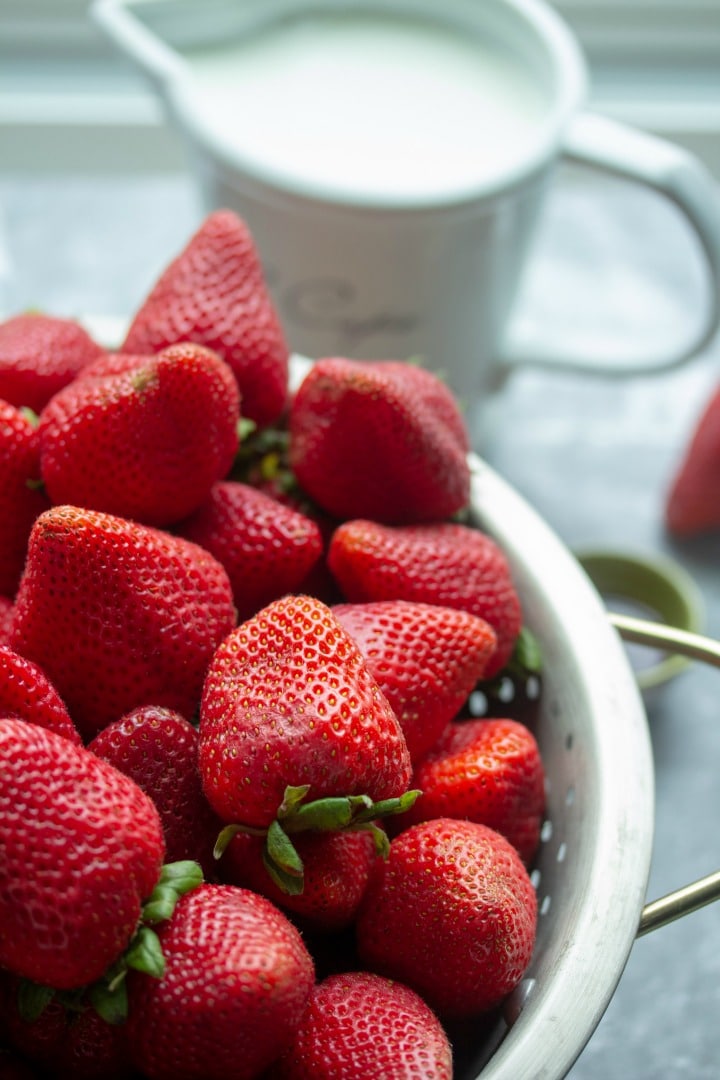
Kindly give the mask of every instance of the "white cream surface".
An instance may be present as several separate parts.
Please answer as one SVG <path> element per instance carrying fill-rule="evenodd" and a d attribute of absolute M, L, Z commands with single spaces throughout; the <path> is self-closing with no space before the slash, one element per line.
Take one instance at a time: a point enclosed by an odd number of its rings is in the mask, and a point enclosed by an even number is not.
<path fill-rule="evenodd" d="M 205 125 L 221 135 L 247 162 L 347 196 L 359 193 L 416 197 L 460 190 L 498 176 L 516 160 L 526 142 L 548 111 L 548 93 L 510 52 L 443 23 L 381 13 L 319 13 L 277 22 L 245 38 L 211 48 L 183 53 L 193 85 L 192 92 Z"/>

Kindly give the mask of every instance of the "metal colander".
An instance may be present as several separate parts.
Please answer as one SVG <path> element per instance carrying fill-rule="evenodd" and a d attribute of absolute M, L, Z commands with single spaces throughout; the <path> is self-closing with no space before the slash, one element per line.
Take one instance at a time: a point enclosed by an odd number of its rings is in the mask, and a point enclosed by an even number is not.
<path fill-rule="evenodd" d="M 535 955 L 523 981 L 508 1000 L 502 1019 L 458 1067 L 457 1080 L 556 1080 L 566 1075 L 593 1033 L 616 989 L 636 936 L 719 896 L 720 873 L 645 908 L 654 830 L 654 777 L 649 731 L 636 680 L 622 644 L 597 593 L 572 555 L 523 499 L 477 457 L 471 457 L 473 522 L 493 536 L 507 554 L 522 599 L 526 623 L 539 639 L 543 654 L 543 689 L 536 732 L 547 775 L 547 816 L 533 875 L 540 905 Z M 618 615 L 611 618 L 624 637 L 644 644 L 672 645 L 678 651 L 720 664 L 720 647 L 699 637 Z"/>

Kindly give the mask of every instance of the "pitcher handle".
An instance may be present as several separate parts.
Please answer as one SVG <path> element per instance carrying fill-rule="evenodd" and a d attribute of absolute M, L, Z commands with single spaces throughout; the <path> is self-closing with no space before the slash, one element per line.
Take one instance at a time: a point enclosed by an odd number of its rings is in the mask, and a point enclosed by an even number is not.
<path fill-rule="evenodd" d="M 712 339 L 720 323 L 720 189 L 712 175 L 696 157 L 671 142 L 594 113 L 586 112 L 575 118 L 565 135 L 563 153 L 565 158 L 647 185 L 667 198 L 681 210 L 698 239 L 704 253 L 710 279 L 709 304 L 702 323 L 687 344 L 658 352 L 656 346 L 646 353 L 633 348 L 621 355 L 614 348 L 612 362 L 608 358 L 605 342 L 594 353 L 591 342 L 584 344 L 582 355 L 579 349 L 571 350 L 561 339 L 552 341 L 552 334 L 540 340 L 526 332 L 511 332 L 502 350 L 502 360 L 508 364 L 552 367 L 611 374 L 634 375 L 677 367 L 700 352 Z"/>

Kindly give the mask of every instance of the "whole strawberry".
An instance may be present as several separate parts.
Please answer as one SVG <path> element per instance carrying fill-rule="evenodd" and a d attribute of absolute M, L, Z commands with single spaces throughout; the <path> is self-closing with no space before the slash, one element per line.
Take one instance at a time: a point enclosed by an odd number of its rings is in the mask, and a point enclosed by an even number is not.
<path fill-rule="evenodd" d="M 368 972 L 360 971 L 329 976 L 315 987 L 292 1045 L 270 1071 L 271 1080 L 413 1080 L 451 1080 L 453 1073 L 451 1048 L 446 1034 L 438 1018 L 415 992 L 403 984 Z"/>
<path fill-rule="evenodd" d="M 412 785 L 422 792 L 412 807 L 397 823 L 403 825 L 439 817 L 464 818 L 487 825 L 504 835 L 517 850 L 527 865 L 537 849 L 545 803 L 543 766 L 537 742 L 528 728 L 515 720 L 495 718 L 450 723 L 436 745 L 416 766 Z"/>
<path fill-rule="evenodd" d="M 388 859 L 377 864 L 356 923 L 359 959 L 366 968 L 404 982 L 417 991 L 442 1017 L 468 1017 L 496 1007 L 520 981 L 530 961 L 536 934 L 537 903 L 535 891 L 518 853 L 503 836 L 480 824 L 456 819 L 438 818 L 409 827 L 392 841 Z"/>
<path fill-rule="evenodd" d="M 151 895 L 160 875 L 164 852 L 161 822 L 152 801 L 127 777 L 61 735 L 21 720 L 0 719 L 0 892 L 0 966 L 49 988 L 75 989 L 97 981 L 127 948 L 140 920 L 142 901 Z"/>
<path fill-rule="evenodd" d="M 19 1005 L 21 998 L 20 979 L 6 975 L 0 990 L 0 1005 L 2 1009 L 7 1037 L 12 1047 L 40 1068 L 43 1077 L 70 1077 L 74 1080 L 125 1080 L 137 1075 L 129 1060 L 124 1025 L 106 1022 L 95 1009 L 84 1003 L 70 1010 L 57 997 L 47 1003 L 40 1016 L 32 1019 L 23 1017 Z M 0 1078 L 10 1080 L 3 1071 L 0 1060 Z"/>
<path fill-rule="evenodd" d="M 379 856 L 374 837 L 368 830 L 332 833 L 312 832 L 300 833 L 292 839 L 303 866 L 305 884 L 301 893 L 289 893 L 274 881 L 268 872 L 264 858 L 265 838 L 242 833 L 235 835 L 223 855 L 220 865 L 220 874 L 224 882 L 245 887 L 265 896 L 282 909 L 292 913 L 301 926 L 309 931 L 325 934 L 345 929 L 353 923 L 367 886 L 373 865 Z"/>
<path fill-rule="evenodd" d="M 172 917 L 157 930 L 167 965 L 162 980 L 132 973 L 129 984 L 129 1014 L 127 1033 L 132 1057 L 144 1075 L 152 1080 L 253 1080 L 292 1042 L 314 982 L 313 961 L 297 930 L 271 902 L 250 891 L 229 886 L 205 884 L 189 893 L 178 902 Z"/>
<path fill-rule="evenodd" d="M 251 234 L 243 221 L 229 210 L 218 210 L 208 216 L 182 252 L 169 264 L 135 316 L 122 348 L 125 352 L 146 354 L 157 352 L 175 343 L 191 341 L 206 346 L 220 355 L 233 370 L 241 391 L 243 415 L 263 427 L 278 418 L 285 408 L 288 392 L 288 351 L 283 332 L 265 283 L 262 268 Z"/>
<path fill-rule="evenodd" d="M 39 413 L 52 396 L 75 378 L 85 366 L 103 354 L 103 350 L 80 324 L 72 320 L 37 312 L 30 312 L 15 315 L 0 324 L 0 398 L 18 407 L 25 406 Z"/>
<path fill-rule="evenodd" d="M 375 830 L 374 821 L 381 813 L 401 811 L 411 771 L 409 754 L 399 723 L 369 670 L 358 647 L 323 602 L 307 596 L 288 596 L 273 602 L 230 634 L 219 646 L 209 666 L 201 703 L 199 762 L 204 791 L 219 816 L 231 826 L 224 832 L 228 840 L 234 829 L 250 827 L 267 835 L 267 864 L 284 890 L 302 891 L 302 862 L 289 837 L 303 831 L 330 831 L 362 825 Z M 379 844 L 385 839 L 374 830 Z"/>
<path fill-rule="evenodd" d="M 720 387 L 711 396 L 699 418 L 666 497 L 665 520 L 668 531 L 678 537 L 688 537 L 720 528 Z"/>
<path fill-rule="evenodd" d="M 215 875 L 216 869 L 213 848 L 222 824 L 211 809 L 202 791 L 197 762 L 198 736 L 196 728 L 179 713 L 154 705 L 141 706 L 104 728 L 88 745 L 88 749 L 134 780 L 153 799 L 162 820 L 167 861 L 192 860 L 200 864 L 207 879 Z"/>
<path fill-rule="evenodd" d="M 453 719 L 484 672 L 496 645 L 495 633 L 485 621 L 461 610 L 402 600 L 390 600 L 355 604 L 341 604 L 333 607 L 333 613 L 358 644 L 370 669 L 400 722 L 413 763 L 423 756 L 437 741 L 449 722 Z"/>
<path fill-rule="evenodd" d="M 111 513 L 155 526 L 167 526 L 194 511 L 208 496 L 212 485 L 229 471 L 238 447 L 239 396 L 236 382 L 228 366 L 209 350 L 193 345 L 182 345 L 166 349 L 157 356 L 137 360 L 135 365 L 120 373 L 81 378 L 56 395 L 43 412 L 38 430 L 42 479 L 53 504 L 67 503 Z"/>
<path fill-rule="evenodd" d="M 36 428 L 27 416 L 8 402 L 0 400 L 0 596 L 14 597 L 25 562 L 28 539 L 33 522 L 50 504 L 46 496 L 40 489 L 40 465 L 39 440 Z"/>
<path fill-rule="evenodd" d="M 0 713 L 36 724 L 65 737 L 77 745 L 82 745 L 82 740 L 58 692 L 40 668 L 8 647 L 0 644 Z"/>
<path fill-rule="evenodd" d="M 368 669 L 358 647 L 323 602 L 307 596 L 289 596 L 273 602 L 227 636 L 212 657 L 203 691 L 200 719 L 200 768 L 206 793 L 223 820 L 265 828 L 274 819 L 288 786 L 309 785 L 313 797 L 367 794 L 375 801 L 401 795 L 406 789 L 410 774 L 409 754 L 398 722 Z"/>
<path fill-rule="evenodd" d="M 31 533 L 27 564 L 17 596 L 10 646 L 40 666 L 56 687 L 85 740 L 91 738 L 103 727 L 136 707 L 150 702 L 171 708 L 190 718 L 197 708 L 207 665 L 217 645 L 236 624 L 231 589 L 225 571 L 210 554 L 187 540 L 114 516 L 70 506 L 52 507 L 38 518 Z"/>
<path fill-rule="evenodd" d="M 401 361 L 357 361 L 331 357 L 315 363 L 292 399 L 290 414 L 290 463 L 302 488 L 326 511 L 340 520 L 364 517 L 387 523 L 403 524 L 446 519 L 467 504 L 469 496 L 468 436 L 461 414 L 449 389 L 431 372 Z"/>
<path fill-rule="evenodd" d="M 484 677 L 488 678 L 497 673 L 509 660 L 522 623 L 522 611 L 505 555 L 492 539 L 479 530 L 462 524 L 446 523 L 393 527 L 366 520 L 353 520 L 341 524 L 333 535 L 327 556 L 328 564 L 346 599 L 355 603 L 385 600 L 402 600 L 439 605 L 469 612 L 490 624 L 497 638 L 496 649 L 486 666 Z"/>
<path fill-rule="evenodd" d="M 299 589 L 323 556 L 323 540 L 318 525 L 309 518 L 249 485 L 228 481 L 215 484 L 205 502 L 177 527 L 177 532 L 210 551 L 226 569 L 231 583 L 239 621 L 248 619 L 273 600 Z"/>

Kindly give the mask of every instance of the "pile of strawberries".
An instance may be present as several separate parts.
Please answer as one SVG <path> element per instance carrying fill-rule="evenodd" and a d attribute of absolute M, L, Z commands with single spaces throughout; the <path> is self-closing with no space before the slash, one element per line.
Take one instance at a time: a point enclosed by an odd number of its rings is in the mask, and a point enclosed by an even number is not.
<path fill-rule="evenodd" d="M 507 671 L 522 631 L 522 612 L 506 559 L 494 541 L 465 522 L 470 485 L 467 434 L 457 404 L 443 382 L 420 366 L 394 361 L 321 360 L 291 389 L 288 352 L 247 227 L 233 213 L 212 213 L 152 289 L 117 352 L 108 352 L 72 321 L 37 313 L 13 316 L 0 326 L 0 1070 L 2 1076 L 356 1080 L 451 1077 L 453 1025 L 491 1014 L 524 976 L 536 938 L 536 896 L 527 869 L 536 851 L 544 805 L 543 771 L 536 740 L 519 720 L 459 718 L 472 689 Z"/>

